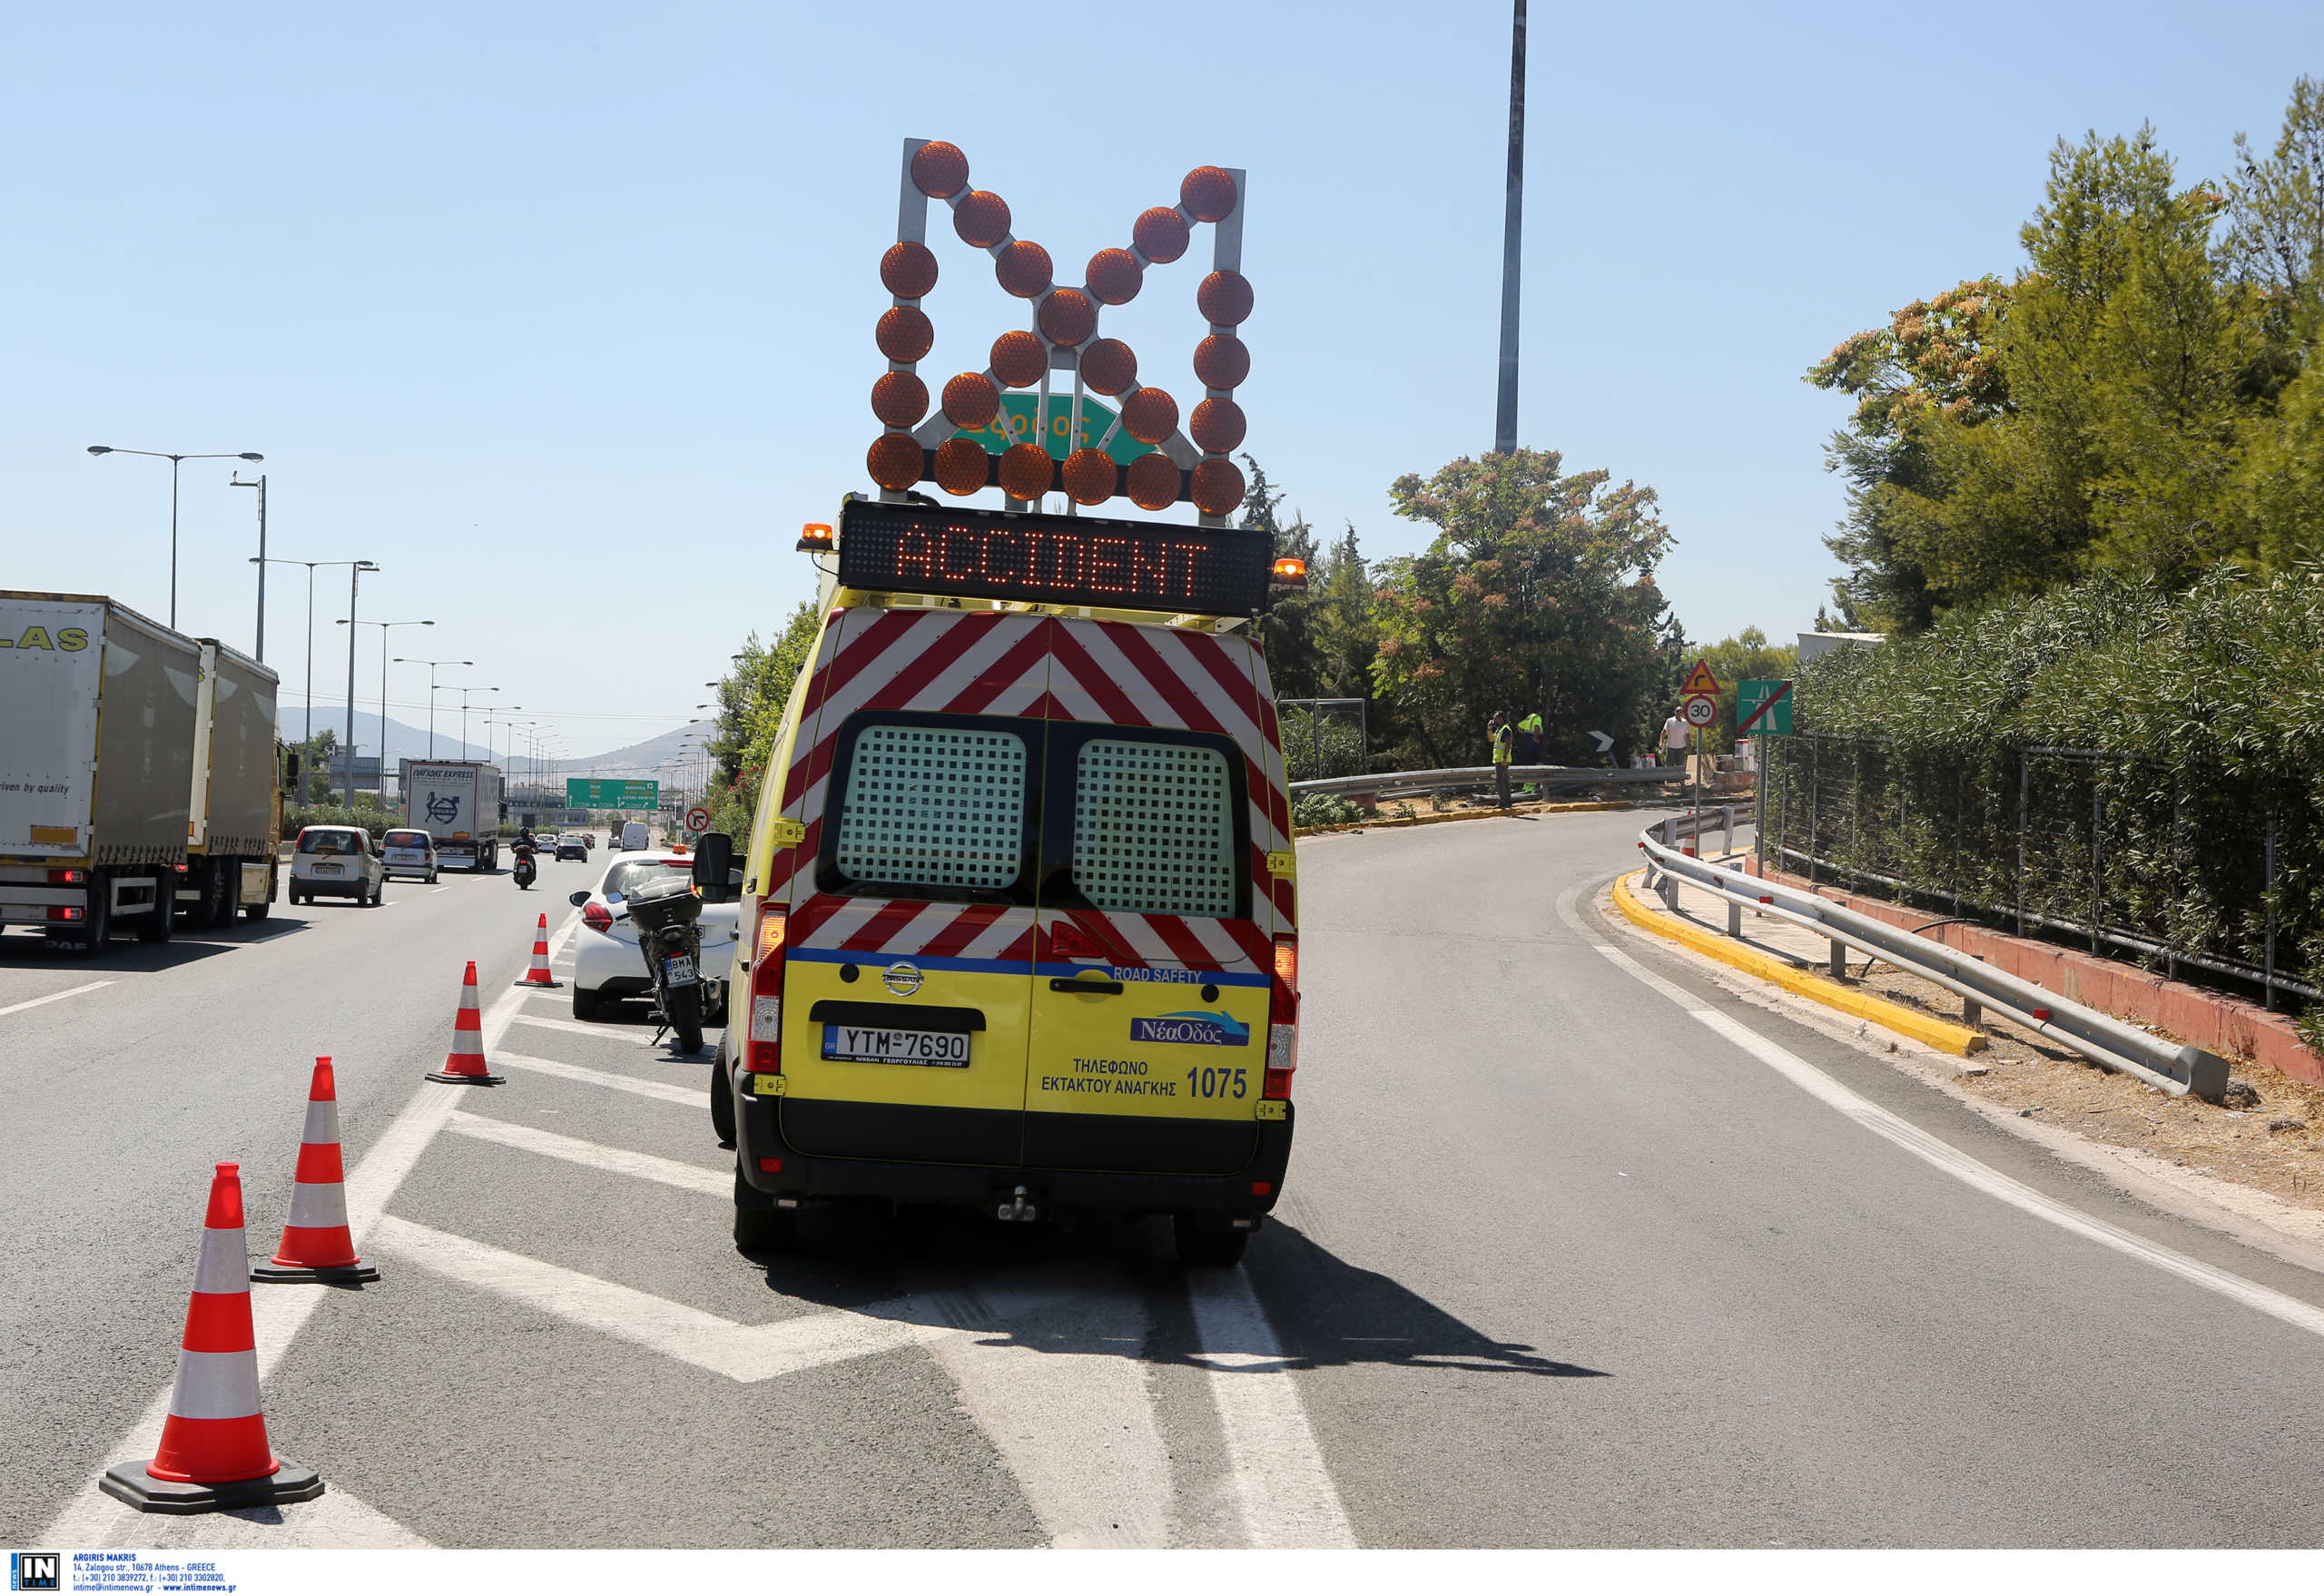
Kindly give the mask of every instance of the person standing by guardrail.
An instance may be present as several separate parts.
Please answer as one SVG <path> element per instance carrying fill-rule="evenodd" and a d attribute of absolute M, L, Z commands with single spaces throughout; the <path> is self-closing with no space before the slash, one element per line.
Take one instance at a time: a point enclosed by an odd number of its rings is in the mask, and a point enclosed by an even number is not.
<path fill-rule="evenodd" d="M 1543 735 L 1543 720 L 1539 711 L 1530 711 L 1527 715 L 1516 723 L 1516 764 L 1531 766 L 1542 764 Z M 1531 790 L 1532 796 L 1542 796 L 1542 787 L 1537 783 Z"/>
<path fill-rule="evenodd" d="M 1512 803 L 1510 769 L 1514 752 L 1515 737 L 1507 711 L 1496 711 L 1490 719 L 1487 728 L 1492 744 L 1492 762 L 1494 771 L 1498 807 L 1510 808 Z"/>
<path fill-rule="evenodd" d="M 1667 755 L 1676 754 L 1676 763 L 1684 768 L 1690 740 L 1690 729 L 1676 708 L 1663 724 L 1659 741 L 1660 750 Z M 1667 757 L 1661 762 L 1669 763 Z"/>

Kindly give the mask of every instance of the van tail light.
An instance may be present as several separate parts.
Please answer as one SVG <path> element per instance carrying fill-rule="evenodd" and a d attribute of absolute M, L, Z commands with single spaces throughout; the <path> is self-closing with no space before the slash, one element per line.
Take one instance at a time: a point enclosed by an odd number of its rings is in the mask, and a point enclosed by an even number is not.
<path fill-rule="evenodd" d="M 1262 1097 L 1268 1099 L 1287 1100 L 1291 1095 L 1292 1078 L 1296 1067 L 1296 1034 L 1298 999 L 1298 964 L 1295 937 L 1285 935 L 1275 939 L 1275 961 L 1271 987 L 1269 1039 Z"/>
<path fill-rule="evenodd" d="M 613 923 L 613 918 L 608 909 L 603 903 L 593 901 L 584 905 L 582 918 L 584 924 L 590 930 L 603 933 L 610 933 Z"/>
<path fill-rule="evenodd" d="M 754 1073 L 779 1074 L 782 995 L 785 970 L 787 909 L 770 903 L 762 907 L 752 956 L 750 1026 L 745 1064 Z"/>

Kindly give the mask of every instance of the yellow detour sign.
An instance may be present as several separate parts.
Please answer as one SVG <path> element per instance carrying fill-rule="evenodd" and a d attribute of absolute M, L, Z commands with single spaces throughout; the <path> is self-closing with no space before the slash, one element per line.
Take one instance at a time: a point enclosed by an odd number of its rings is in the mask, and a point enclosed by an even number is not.
<path fill-rule="evenodd" d="M 1680 689 L 1681 697 L 1700 695 L 1716 695 L 1721 689 L 1721 685 L 1705 660 L 1698 658 Z"/>

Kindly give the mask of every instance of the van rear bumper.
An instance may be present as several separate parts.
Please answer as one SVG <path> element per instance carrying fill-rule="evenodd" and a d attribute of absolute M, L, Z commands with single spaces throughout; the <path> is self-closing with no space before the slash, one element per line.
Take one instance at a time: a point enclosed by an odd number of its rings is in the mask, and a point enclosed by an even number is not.
<path fill-rule="evenodd" d="M 776 1105 L 783 1099 L 737 1096 L 738 1168 L 750 1187 L 772 1198 L 807 1200 L 852 1198 L 979 1207 L 1023 1187 L 1047 1209 L 1256 1216 L 1272 1210 L 1281 1192 L 1293 1138 L 1294 1118 L 1259 1122 L 1249 1160 L 1230 1173 L 1202 1174 L 836 1158 L 802 1153 L 784 1140 Z M 780 1160 L 780 1172 L 762 1169 L 763 1158 Z"/>

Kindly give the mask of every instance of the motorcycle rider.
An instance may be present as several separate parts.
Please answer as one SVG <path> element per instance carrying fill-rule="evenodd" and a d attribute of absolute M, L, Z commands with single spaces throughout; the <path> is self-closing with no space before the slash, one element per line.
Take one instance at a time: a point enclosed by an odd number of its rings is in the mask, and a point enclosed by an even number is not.
<path fill-rule="evenodd" d="M 519 832 L 515 843 L 517 866 L 522 867 L 529 865 L 534 875 L 537 874 L 538 841 L 528 823 L 520 823 Z M 520 872 L 517 883 L 521 887 L 528 886 L 529 882 Z"/>

